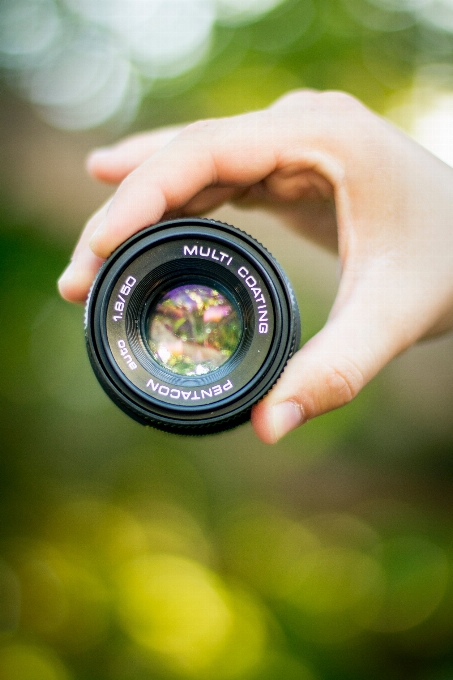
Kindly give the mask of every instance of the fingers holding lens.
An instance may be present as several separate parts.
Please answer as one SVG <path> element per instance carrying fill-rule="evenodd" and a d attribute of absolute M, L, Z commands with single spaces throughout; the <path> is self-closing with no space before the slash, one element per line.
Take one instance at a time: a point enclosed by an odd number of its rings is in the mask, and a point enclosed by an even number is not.
<path fill-rule="evenodd" d="M 97 272 L 104 260 L 93 253 L 89 245 L 89 241 L 93 233 L 99 226 L 105 218 L 111 198 L 90 219 L 83 230 L 75 249 L 71 257 L 71 261 L 61 276 L 58 282 L 58 288 L 61 295 L 64 299 L 73 302 L 84 302 L 93 280 Z"/>
<path fill-rule="evenodd" d="M 124 180 L 116 192 L 105 221 L 93 235 L 90 244 L 96 255 L 105 258 L 125 240 L 145 227 L 158 221 L 165 215 L 182 211 L 207 188 L 238 188 L 242 190 L 260 180 L 275 168 L 275 159 L 272 146 L 261 144 L 262 129 L 258 139 L 253 117 L 242 116 L 234 121 L 205 121 L 188 127 L 169 144 L 143 163 Z M 201 207 L 203 211 L 217 205 L 223 194 L 214 201 L 208 199 Z M 231 196 L 230 191 L 225 191 L 225 198 Z M 204 193 L 202 201 L 209 195 Z"/>
<path fill-rule="evenodd" d="M 160 129 L 131 136 L 111 146 L 93 150 L 88 157 L 86 163 L 87 170 L 94 178 L 104 182 L 116 184 L 120 182 L 143 162 L 170 142 L 181 130 L 183 126 L 170 126 Z"/>

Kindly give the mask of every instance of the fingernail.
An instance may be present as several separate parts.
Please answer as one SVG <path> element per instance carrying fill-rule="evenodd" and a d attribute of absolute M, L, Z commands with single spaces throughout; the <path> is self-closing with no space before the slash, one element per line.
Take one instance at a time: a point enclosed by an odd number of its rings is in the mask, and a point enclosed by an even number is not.
<path fill-rule="evenodd" d="M 91 151 L 87 157 L 86 162 L 88 169 L 93 161 L 102 161 L 112 155 L 111 149 L 108 147 L 101 147 L 95 149 Z"/>
<path fill-rule="evenodd" d="M 72 279 L 74 275 L 74 263 L 75 262 L 71 261 L 62 274 L 58 280 L 58 285 L 66 283 Z"/>
<path fill-rule="evenodd" d="M 274 432 L 276 441 L 282 438 L 286 434 L 300 425 L 304 422 L 302 409 L 299 405 L 291 401 L 287 401 L 277 404 L 272 407 L 271 415 L 273 423 Z"/>
<path fill-rule="evenodd" d="M 96 249 L 97 243 L 102 237 L 105 225 L 105 220 L 103 220 L 98 226 L 91 236 L 89 243 L 91 249 L 94 250 Z"/>

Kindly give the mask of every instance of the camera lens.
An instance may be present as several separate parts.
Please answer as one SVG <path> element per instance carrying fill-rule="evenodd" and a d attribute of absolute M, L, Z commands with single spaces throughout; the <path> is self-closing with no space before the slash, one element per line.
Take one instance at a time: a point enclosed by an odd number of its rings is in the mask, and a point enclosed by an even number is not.
<path fill-rule="evenodd" d="M 237 348 L 241 335 L 242 325 L 240 321 L 240 312 L 232 297 L 221 293 L 212 287 L 195 283 L 174 287 L 156 302 L 151 310 L 146 323 L 146 339 L 152 355 L 159 364 L 176 374 L 185 376 L 204 375 L 216 370 L 228 360 Z"/>
<path fill-rule="evenodd" d="M 199 218 L 183 218 L 160 223 L 141 231 L 119 247 L 104 264 L 94 281 L 87 303 L 85 321 L 87 349 L 95 373 L 104 390 L 123 411 L 140 422 L 163 430 L 185 434 L 204 434 L 228 429 L 248 419 L 253 405 L 268 392 L 299 345 L 300 320 L 292 289 L 281 268 L 263 246 L 242 231 L 217 221 Z"/>

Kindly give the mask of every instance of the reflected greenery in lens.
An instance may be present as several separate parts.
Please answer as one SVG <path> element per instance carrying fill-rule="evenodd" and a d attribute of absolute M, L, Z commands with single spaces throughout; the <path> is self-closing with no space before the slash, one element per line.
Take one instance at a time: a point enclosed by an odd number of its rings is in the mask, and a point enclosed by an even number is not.
<path fill-rule="evenodd" d="M 237 347 L 241 336 L 242 326 L 236 305 L 228 296 L 209 286 L 193 284 L 174 287 L 162 297 L 152 309 L 147 322 L 147 341 L 152 354 L 157 362 L 177 374 L 187 376 L 207 374 L 222 366 L 231 356 Z"/>

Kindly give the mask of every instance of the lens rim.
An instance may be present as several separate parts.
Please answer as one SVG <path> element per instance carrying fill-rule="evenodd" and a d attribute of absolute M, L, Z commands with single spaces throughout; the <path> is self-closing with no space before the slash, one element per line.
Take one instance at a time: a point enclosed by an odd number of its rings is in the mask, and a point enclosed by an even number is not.
<path fill-rule="evenodd" d="M 297 305 L 290 285 L 279 265 L 263 246 L 251 237 L 230 225 L 202 218 L 180 218 L 155 225 L 140 232 L 118 248 L 100 270 L 91 290 L 86 310 L 86 340 L 91 363 L 102 386 L 117 405 L 138 421 L 165 430 L 196 434 L 226 429 L 248 419 L 252 405 L 268 392 L 278 378 L 288 359 L 297 348 L 300 336 L 300 322 Z M 229 389 L 202 403 L 188 404 L 184 398 L 172 403 L 145 393 L 132 383 L 125 371 L 119 369 L 109 343 L 106 320 L 113 291 L 120 276 L 128 272 L 128 267 L 146 253 L 152 252 L 155 260 L 158 246 L 189 240 L 194 243 L 209 242 L 233 254 L 235 263 L 246 262 L 265 287 L 273 316 L 268 335 L 268 349 L 263 361 L 260 356 L 261 352 L 247 350 L 250 366 L 255 362 L 253 377 L 240 384 L 239 389 Z M 239 347 L 228 361 L 210 374 L 188 378 L 167 372 L 168 384 L 189 387 L 188 381 L 196 389 L 213 382 L 213 377 L 225 368 L 230 369 L 230 362 L 238 353 Z M 243 282 L 235 272 L 231 280 L 234 291 L 254 297 Z M 219 274 L 218 264 L 211 259 L 202 261 L 204 274 L 209 260 L 215 271 Z M 244 359 L 235 370 L 243 372 L 246 364 Z M 192 258 L 185 258 L 186 272 Z M 259 334 L 255 332 L 252 339 L 256 342 Z M 200 262 L 191 267 L 199 268 Z M 181 266 L 177 264 L 181 276 Z"/>
<path fill-rule="evenodd" d="M 114 273 L 114 286 L 108 286 L 102 295 L 104 304 L 101 319 L 101 335 L 116 372 L 139 396 L 165 403 L 170 408 L 201 411 L 219 407 L 221 402 L 230 400 L 256 380 L 268 362 L 275 328 L 280 329 L 280 315 L 269 307 L 270 329 L 267 334 L 255 333 L 253 327 L 257 325 L 252 296 L 235 272 L 216 262 L 207 260 L 198 255 L 182 261 L 180 254 L 187 245 L 188 238 L 168 238 L 166 233 L 164 242 L 154 241 L 153 247 L 134 257 L 125 268 Z M 137 332 L 137 324 L 144 301 L 154 288 L 180 275 L 181 271 L 208 272 L 235 291 L 238 299 L 242 299 L 250 320 L 242 348 L 244 352 L 239 366 L 236 362 L 229 372 L 228 380 L 219 386 L 218 380 L 227 374 L 220 368 L 216 375 L 196 376 L 180 376 L 168 373 L 149 358 L 149 354 Z M 131 293 L 125 316 L 118 319 L 113 310 L 122 284 L 131 276 L 137 279 L 137 285 Z M 226 245 L 221 237 L 197 238 L 197 248 L 210 252 L 212 245 L 222 243 L 222 248 L 231 250 L 230 243 Z M 235 266 L 246 264 L 254 282 L 260 276 L 250 261 L 237 251 L 231 259 Z M 129 356 L 133 356 L 137 363 L 132 371 L 125 370 L 124 355 L 130 368 Z M 271 294 L 263 279 L 258 280 L 269 301 Z M 181 388 L 179 398 L 174 392 Z M 193 394 L 186 395 L 194 387 Z M 208 394 L 211 384 L 213 393 Z M 195 392 L 198 387 L 202 392 Z"/>

